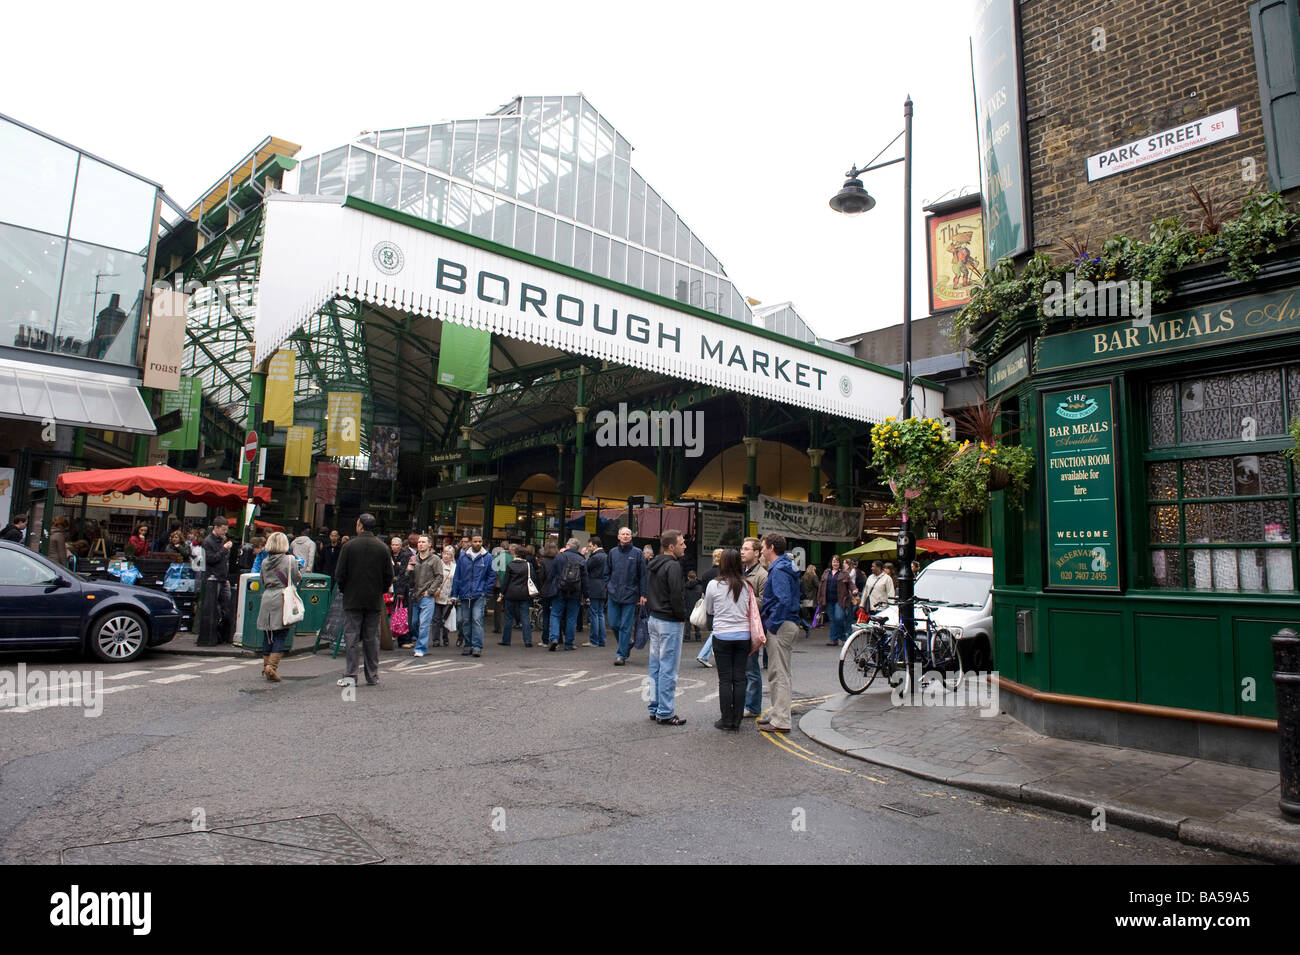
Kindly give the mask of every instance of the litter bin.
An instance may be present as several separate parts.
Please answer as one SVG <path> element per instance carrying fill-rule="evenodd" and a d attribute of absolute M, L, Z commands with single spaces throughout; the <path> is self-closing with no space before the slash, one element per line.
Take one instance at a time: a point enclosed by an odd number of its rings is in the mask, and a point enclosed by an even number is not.
<path fill-rule="evenodd" d="M 296 635 L 304 637 L 314 637 L 321 631 L 328 614 L 333 593 L 332 579 L 329 575 L 310 573 L 305 575 L 296 586 L 303 601 L 305 610 L 304 619 L 297 624 Z"/>
<path fill-rule="evenodd" d="M 265 634 L 257 628 L 257 620 L 262 596 L 260 575 L 248 573 L 240 574 L 237 587 L 236 602 L 236 636 L 235 645 L 260 653 L 264 648 Z"/>

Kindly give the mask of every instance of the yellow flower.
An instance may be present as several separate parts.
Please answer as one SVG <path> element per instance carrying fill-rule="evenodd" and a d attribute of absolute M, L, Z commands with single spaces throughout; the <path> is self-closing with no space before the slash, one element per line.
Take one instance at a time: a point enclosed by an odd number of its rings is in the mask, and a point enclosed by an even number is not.
<path fill-rule="evenodd" d="M 990 450 L 990 455 L 994 456 L 998 453 L 998 449 L 994 448 Z"/>
<path fill-rule="evenodd" d="M 981 450 L 988 450 L 988 446 L 982 441 L 981 440 L 979 446 Z"/>
<path fill-rule="evenodd" d="M 988 458 L 984 458 L 981 460 L 981 464 L 986 465 L 988 465 L 992 463 L 990 459 Z"/>

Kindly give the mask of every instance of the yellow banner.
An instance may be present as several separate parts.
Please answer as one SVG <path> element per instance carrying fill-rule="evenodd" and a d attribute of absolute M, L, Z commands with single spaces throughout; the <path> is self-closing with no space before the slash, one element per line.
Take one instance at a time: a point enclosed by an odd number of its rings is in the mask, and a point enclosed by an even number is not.
<path fill-rule="evenodd" d="M 314 429 L 310 427 L 300 426 L 291 426 L 288 430 L 285 448 L 284 475 L 310 477 Z"/>
<path fill-rule="evenodd" d="M 362 402 L 362 393 L 329 393 L 327 407 L 328 426 L 326 455 L 333 457 L 346 457 L 358 455 L 360 451 L 360 425 Z"/>
<path fill-rule="evenodd" d="M 503 528 L 515 524 L 517 519 L 517 508 L 512 505 L 494 505 L 494 528 Z"/>
<path fill-rule="evenodd" d="M 293 349 L 284 349 L 276 352 L 269 363 L 266 380 L 263 419 L 275 423 L 277 428 L 287 428 L 293 425 L 293 405 L 295 381 L 295 363 L 296 355 Z"/>

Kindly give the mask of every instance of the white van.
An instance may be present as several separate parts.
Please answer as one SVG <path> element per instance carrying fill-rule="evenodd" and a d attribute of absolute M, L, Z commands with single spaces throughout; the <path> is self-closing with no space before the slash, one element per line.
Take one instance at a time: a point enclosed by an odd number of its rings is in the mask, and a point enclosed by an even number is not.
<path fill-rule="evenodd" d="M 923 569 L 915 584 L 915 596 L 922 601 L 945 601 L 931 613 L 934 623 L 951 631 L 959 641 L 963 665 L 966 669 L 987 670 L 992 669 L 992 594 L 993 558 L 965 556 L 935 560 Z M 890 606 L 884 612 L 889 625 L 897 626 L 898 607 Z M 925 617 L 919 610 L 915 615 L 918 634 L 925 629 Z"/>

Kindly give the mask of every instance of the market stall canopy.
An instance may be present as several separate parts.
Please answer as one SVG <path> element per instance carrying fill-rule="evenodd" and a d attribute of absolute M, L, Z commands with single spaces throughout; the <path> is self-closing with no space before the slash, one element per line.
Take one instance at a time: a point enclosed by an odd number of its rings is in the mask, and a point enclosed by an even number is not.
<path fill-rule="evenodd" d="M 917 543 L 918 551 L 923 549 L 940 556 L 978 556 L 993 557 L 993 549 L 980 546 L 950 542 L 935 538 L 920 538 Z"/>
<path fill-rule="evenodd" d="M 897 557 L 897 542 L 892 539 L 881 537 L 868 542 L 841 555 L 841 557 L 856 558 L 870 557 L 874 558 Z M 918 553 L 923 553 L 930 549 L 918 541 L 916 549 Z"/>
<path fill-rule="evenodd" d="M 247 486 L 219 481 L 188 474 L 165 466 L 151 466 L 116 469 L 93 470 L 64 473 L 57 478 L 57 489 L 61 495 L 101 494 L 113 491 L 129 494 L 137 493 L 156 498 L 181 498 L 187 501 L 206 504 L 215 507 L 234 507 L 247 501 Z M 257 504 L 269 504 L 271 500 L 271 489 L 257 486 L 253 493 Z"/>
<path fill-rule="evenodd" d="M 39 421 L 52 419 L 61 425 L 80 426 L 151 435 L 156 431 L 152 418 L 136 386 L 136 380 L 108 374 L 39 366 L 28 362 L 0 358 L 0 417 Z"/>

